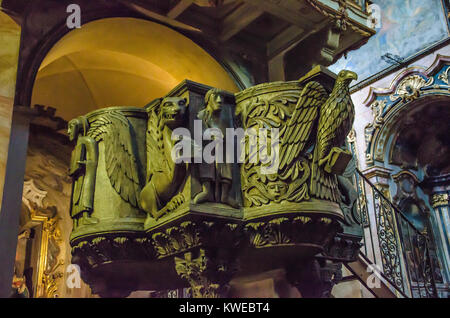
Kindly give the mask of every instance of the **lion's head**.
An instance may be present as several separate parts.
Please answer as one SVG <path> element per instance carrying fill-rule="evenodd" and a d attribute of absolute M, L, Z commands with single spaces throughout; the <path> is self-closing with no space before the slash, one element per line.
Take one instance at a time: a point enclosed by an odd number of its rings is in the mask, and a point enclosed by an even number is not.
<path fill-rule="evenodd" d="M 187 102 L 186 98 L 176 97 L 165 97 L 161 102 L 157 112 L 158 117 L 160 120 L 160 126 L 167 126 L 172 129 L 182 126 L 186 120 L 187 106 Z"/>

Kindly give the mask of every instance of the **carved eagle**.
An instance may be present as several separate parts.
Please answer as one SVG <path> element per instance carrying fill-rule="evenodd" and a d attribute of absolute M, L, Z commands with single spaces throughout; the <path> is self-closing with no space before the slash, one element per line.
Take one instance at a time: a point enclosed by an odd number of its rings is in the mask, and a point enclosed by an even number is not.
<path fill-rule="evenodd" d="M 280 149 L 280 161 L 279 170 L 282 171 L 292 166 L 298 159 L 300 153 L 315 144 L 313 159 L 311 182 L 311 193 L 321 198 L 337 201 L 339 195 L 334 175 L 323 172 L 319 167 L 323 165 L 333 147 L 340 147 L 344 145 L 345 139 L 351 128 L 354 118 L 354 106 L 350 97 L 349 88 L 350 82 L 358 76 L 353 72 L 344 70 L 339 73 L 330 96 L 320 83 L 313 81 L 306 84 L 301 93 L 290 119 L 280 133 L 281 144 Z"/>
<path fill-rule="evenodd" d="M 98 142 L 103 140 L 104 148 L 105 168 L 112 186 L 122 199 L 129 203 L 133 207 L 138 208 L 138 201 L 141 185 L 135 150 L 136 148 L 133 144 L 133 140 L 131 134 L 131 126 L 129 120 L 119 111 L 111 111 L 101 116 L 90 124 L 88 135 L 93 138 Z"/>

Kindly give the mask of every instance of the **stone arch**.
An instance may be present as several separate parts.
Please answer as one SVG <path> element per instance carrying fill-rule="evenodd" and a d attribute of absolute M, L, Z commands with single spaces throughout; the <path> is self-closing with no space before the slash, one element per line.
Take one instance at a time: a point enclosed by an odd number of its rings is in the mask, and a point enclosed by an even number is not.
<path fill-rule="evenodd" d="M 392 156 L 392 151 L 389 147 L 392 143 L 393 134 L 400 121 L 410 112 L 422 106 L 437 102 L 448 101 L 450 97 L 448 73 L 450 69 L 450 57 L 447 57 L 438 55 L 432 66 L 427 69 L 411 67 L 400 73 L 393 81 L 390 88 L 378 90 L 371 89 L 368 97 L 364 103 L 366 106 L 371 108 L 373 113 L 373 121 L 365 127 L 366 157 L 366 162 L 369 167 L 374 165 L 383 166 L 389 163 L 389 160 Z"/>
<path fill-rule="evenodd" d="M 207 52 L 184 35 L 158 23 L 132 18 L 107 18 L 90 22 L 62 37 L 46 54 L 37 71 L 32 93 L 31 104 L 40 104 L 49 105 L 57 109 L 60 116 L 67 120 L 87 112 L 107 106 L 124 105 L 143 106 L 155 98 L 163 96 L 185 78 L 234 92 L 238 89 L 234 81 L 223 67 Z"/>

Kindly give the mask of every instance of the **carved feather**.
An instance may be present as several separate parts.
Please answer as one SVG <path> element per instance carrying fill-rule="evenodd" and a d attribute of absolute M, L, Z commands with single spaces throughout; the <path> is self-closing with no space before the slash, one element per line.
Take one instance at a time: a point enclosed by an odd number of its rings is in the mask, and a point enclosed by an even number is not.
<path fill-rule="evenodd" d="M 92 137 L 97 141 L 103 140 L 105 152 L 105 167 L 112 186 L 121 197 L 124 200 L 134 207 L 138 209 L 138 201 L 141 185 L 135 152 L 136 148 L 131 137 L 130 124 L 127 118 L 119 111 L 113 111 L 103 115 L 92 123 L 88 132 L 88 136 Z"/>
<path fill-rule="evenodd" d="M 317 137 L 312 168 L 311 193 L 320 198 L 330 200 L 337 202 L 340 196 L 336 176 L 328 173 L 318 167 L 320 160 L 325 159 L 333 147 L 340 147 L 344 145 L 346 137 L 351 129 L 354 118 L 354 108 L 349 91 L 349 83 L 357 76 L 353 72 L 345 71 L 340 72 L 332 92 L 327 100 L 320 109 Z"/>
<path fill-rule="evenodd" d="M 280 154 L 280 164 L 279 169 L 281 170 L 289 166 L 298 159 L 299 154 L 304 150 L 306 145 L 310 142 L 312 130 L 318 116 L 320 106 L 326 102 L 328 96 L 322 85 L 317 82 L 311 81 L 303 89 L 288 124 L 283 128 L 280 134 L 281 141 Z"/>
<path fill-rule="evenodd" d="M 319 122 L 318 133 L 319 160 L 325 158 L 329 153 L 332 147 L 339 147 L 343 145 L 353 123 L 354 117 L 354 107 L 350 95 L 347 82 L 343 81 L 338 78 L 332 93 L 321 109 Z"/>

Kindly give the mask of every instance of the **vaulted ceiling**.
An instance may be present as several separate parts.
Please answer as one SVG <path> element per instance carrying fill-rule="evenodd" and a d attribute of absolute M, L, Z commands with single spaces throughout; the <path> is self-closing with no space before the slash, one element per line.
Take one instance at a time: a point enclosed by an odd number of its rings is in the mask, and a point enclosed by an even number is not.
<path fill-rule="evenodd" d="M 219 63 L 193 42 L 179 33 L 159 24 L 134 18 L 109 18 L 88 23 L 81 28 L 70 32 L 53 47 L 43 61 L 38 72 L 33 91 L 32 104 L 50 105 L 58 109 L 57 114 L 67 120 L 95 109 L 110 106 L 143 106 L 155 98 L 163 96 L 184 79 L 188 79 L 234 92 L 238 90 L 232 79 Z"/>

